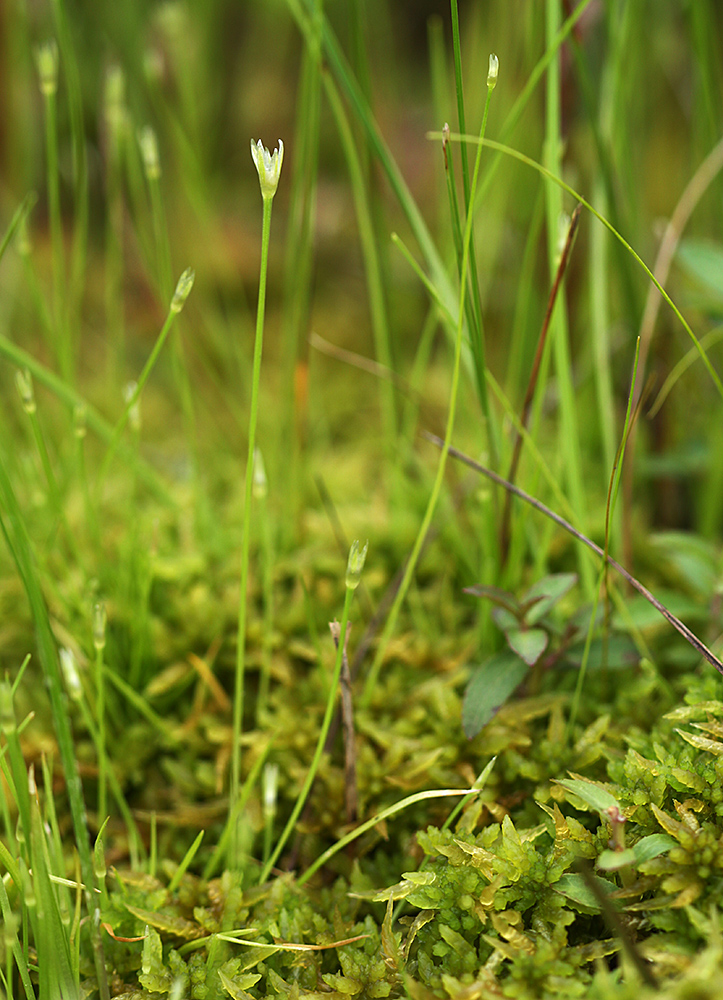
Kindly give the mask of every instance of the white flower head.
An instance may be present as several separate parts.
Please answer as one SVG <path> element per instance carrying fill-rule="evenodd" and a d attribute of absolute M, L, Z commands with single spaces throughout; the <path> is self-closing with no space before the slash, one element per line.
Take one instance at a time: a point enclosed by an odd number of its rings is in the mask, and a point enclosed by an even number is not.
<path fill-rule="evenodd" d="M 275 195 L 278 184 L 283 158 L 284 149 L 283 141 L 279 139 L 279 147 L 271 154 L 262 144 L 261 139 L 255 143 L 251 139 L 251 154 L 259 176 L 262 198 L 271 199 Z"/>

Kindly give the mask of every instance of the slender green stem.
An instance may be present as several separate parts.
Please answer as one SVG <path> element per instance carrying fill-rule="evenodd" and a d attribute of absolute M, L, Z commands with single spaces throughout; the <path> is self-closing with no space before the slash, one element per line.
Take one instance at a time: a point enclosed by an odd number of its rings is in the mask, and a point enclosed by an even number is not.
<path fill-rule="evenodd" d="M 366 189 L 361 159 L 357 150 L 351 128 L 337 88 L 332 79 L 326 74 L 324 78 L 327 95 L 335 118 L 345 155 L 354 199 L 367 281 L 369 302 L 377 361 L 390 371 L 393 371 L 391 341 L 381 264 L 369 201 Z M 384 438 L 393 456 L 398 455 L 397 440 L 397 417 L 395 408 L 394 385 L 391 380 L 380 379 L 379 386 L 384 427 Z"/>
<path fill-rule="evenodd" d="M 550 337 L 559 394 L 560 420 L 558 429 L 560 453 L 563 459 L 566 480 L 573 508 L 584 523 L 585 506 L 575 394 L 573 385 L 567 314 L 563 295 L 551 317 Z M 547 67 L 544 162 L 550 173 L 560 176 L 562 172 L 561 99 L 561 60 L 559 50 Z M 562 190 L 557 186 L 549 183 L 545 190 L 549 277 L 554 281 L 558 265 L 560 223 L 563 218 Z M 546 0 L 546 42 L 548 48 L 552 48 L 560 28 L 560 0 Z M 584 591 L 591 599 L 594 585 L 589 565 L 579 552 L 579 568 Z M 535 426 L 538 426 L 542 397 L 538 394 L 535 413 Z"/>
<path fill-rule="evenodd" d="M 259 728 L 263 725 L 266 717 L 270 687 L 273 621 L 273 556 L 274 548 L 271 517 L 269 515 L 264 475 L 264 490 L 256 489 L 259 496 L 259 515 L 262 544 L 263 564 L 262 576 L 263 606 L 262 657 L 256 711 L 256 721 Z M 260 452 L 257 451 L 257 460 L 260 461 Z M 257 469 L 255 478 L 259 480 L 259 473 Z"/>
<path fill-rule="evenodd" d="M 60 202 L 60 191 L 58 157 L 57 112 L 56 89 L 44 89 L 45 106 L 48 210 L 51 242 L 52 279 L 53 287 L 53 311 L 56 355 L 63 378 L 71 384 L 73 379 L 72 351 L 68 340 L 65 319 L 65 259 Z"/>
<path fill-rule="evenodd" d="M 237 647 L 233 713 L 231 779 L 229 816 L 235 817 L 235 807 L 239 792 L 241 772 L 241 747 L 240 742 L 243 719 L 247 598 L 250 552 L 251 510 L 252 501 L 254 454 L 258 416 L 259 390 L 262 358 L 266 291 L 272 203 L 273 197 L 263 197 L 263 211 L 261 257 L 252 379 L 252 389 L 249 422 L 243 517 L 242 551 L 237 637 Z M 230 846 L 234 866 L 238 863 L 237 850 L 237 836 L 231 836 Z"/>
<path fill-rule="evenodd" d="M 85 400 L 61 378 L 40 363 L 33 355 L 19 347 L 0 333 L 0 356 L 4 357 L 20 368 L 29 370 L 35 379 L 47 388 L 71 408 L 82 407 L 89 427 L 105 442 L 109 443 L 113 440 L 114 430 L 95 408 Z M 119 442 L 118 450 L 122 452 L 124 459 L 130 462 L 139 476 L 159 500 L 171 508 L 176 507 L 176 503 L 152 467 Z"/>
<path fill-rule="evenodd" d="M 632 425 L 633 405 L 640 352 L 641 338 L 637 337 L 632 376 L 622 437 L 611 471 L 606 508 L 605 539 L 602 562 L 595 591 L 589 625 L 573 698 L 566 733 L 566 744 L 571 744 L 574 727 L 579 709 L 596 618 L 601 587 L 603 583 L 606 596 L 606 605 L 609 591 L 608 581 L 610 558 L 609 553 L 610 523 L 615 507 L 623 464 L 625 449 Z"/>
<path fill-rule="evenodd" d="M 259 880 L 260 885 L 266 882 L 274 865 L 279 857 L 291 834 L 301 813 L 318 770 L 333 715 L 343 661 L 344 641 L 339 641 L 337 648 L 336 660 L 328 695 L 325 713 L 312 762 L 291 814 L 283 831 L 264 867 Z M 354 592 L 352 587 L 347 586 L 339 636 L 345 636 Z"/>
<path fill-rule="evenodd" d="M 444 442 L 440 455 L 430 498 L 411 553 L 407 562 L 402 580 L 393 602 L 362 692 L 361 707 L 369 706 L 388 645 L 396 625 L 398 616 L 412 581 L 417 565 L 441 492 L 447 458 L 453 433 L 459 385 L 467 283 L 467 273 L 470 261 L 470 244 L 474 213 L 469 212 L 466 219 L 463 243 L 463 252 L 452 377 Z M 480 168 L 482 142 L 478 145 L 470 196 L 473 202 Z"/>
<path fill-rule="evenodd" d="M 102 485 L 123 431 L 137 402 L 163 347 L 175 319 L 182 309 L 194 281 L 194 272 L 188 268 L 180 277 L 166 319 L 152 350 L 137 381 L 133 392 L 129 395 L 123 412 L 113 430 L 112 436 L 98 478 L 98 486 Z"/>

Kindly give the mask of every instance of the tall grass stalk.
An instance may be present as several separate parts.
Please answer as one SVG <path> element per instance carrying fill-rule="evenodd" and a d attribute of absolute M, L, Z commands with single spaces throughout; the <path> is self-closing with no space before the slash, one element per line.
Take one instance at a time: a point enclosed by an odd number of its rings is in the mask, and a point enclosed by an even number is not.
<path fill-rule="evenodd" d="M 165 343 L 174 321 L 182 310 L 195 281 L 195 272 L 188 267 L 179 278 L 165 321 L 152 350 L 131 392 L 128 393 L 124 409 L 113 430 L 110 442 L 98 476 L 98 487 L 102 485 L 109 468 L 124 429 L 138 403 L 142 391 Z"/>
<path fill-rule="evenodd" d="M 463 243 L 463 253 L 457 316 L 457 329 L 444 442 L 437 465 L 437 470 L 426 510 L 405 568 L 403 577 L 393 602 L 362 692 L 361 705 L 366 708 L 370 704 L 389 642 L 394 631 L 399 613 L 413 579 L 421 552 L 434 515 L 441 492 L 445 469 L 454 427 L 458 395 L 465 311 L 464 307 L 467 290 L 467 273 L 470 261 L 470 242 L 474 216 L 470 211 L 466 219 Z M 480 169 L 482 142 L 478 143 L 470 195 L 470 204 L 473 204 Z M 493 89 L 497 78 L 497 56 L 490 56 L 490 73 L 488 77 L 488 90 Z"/>
<path fill-rule="evenodd" d="M 282 376 L 284 417 L 280 424 L 280 434 L 286 436 L 283 445 L 279 440 L 277 454 L 284 457 L 283 467 L 275 469 L 278 479 L 283 475 L 288 487 L 283 492 L 284 516 L 281 523 L 286 530 L 293 532 L 298 523 L 298 505 L 302 493 L 299 482 L 302 447 L 306 434 L 307 415 L 308 347 L 305 335 L 309 320 L 312 281 L 314 232 L 317 187 L 321 93 L 320 17 L 323 5 L 318 0 L 312 20 L 314 28 L 309 44 L 303 50 L 294 139 L 295 169 L 292 174 L 288 216 L 281 339 L 283 346 L 283 369 Z"/>
<path fill-rule="evenodd" d="M 470 233 L 469 261 L 469 277 L 471 294 L 467 295 L 466 304 L 471 351 L 476 381 L 476 387 L 485 422 L 485 436 L 490 454 L 490 462 L 493 468 L 498 465 L 498 453 L 497 432 L 489 402 L 486 377 L 486 355 L 482 307 L 476 258 L 474 226 Z M 460 132 L 466 134 L 466 121 L 462 74 L 461 46 L 459 28 L 458 0 L 451 0 L 453 53 L 458 116 Z M 470 184 L 467 146 L 463 143 L 461 147 L 461 159 L 465 212 L 465 218 L 474 211 L 470 196 Z M 484 137 L 493 88 L 488 84 L 480 136 Z M 460 247 L 462 242 L 460 233 L 456 241 Z M 453 215 L 453 225 L 455 219 L 456 211 Z M 461 258 L 459 264 L 461 270 Z"/>
<path fill-rule="evenodd" d="M 579 668 L 566 731 L 566 744 L 571 745 L 573 737 L 574 727 L 578 715 L 587 668 L 601 590 L 602 586 L 605 594 L 606 616 L 607 616 L 609 585 L 608 581 L 610 560 L 609 551 L 611 520 L 615 510 L 626 447 L 635 414 L 633 410 L 641 341 L 639 336 L 636 342 L 636 347 L 626 413 L 623 427 L 622 438 L 611 469 L 606 508 L 605 537 L 603 556 L 594 597 L 581 663 Z"/>
<path fill-rule="evenodd" d="M 77 328 L 80 311 L 79 306 L 86 280 L 89 214 L 89 181 L 80 76 L 78 62 L 65 8 L 67 0 L 52 0 L 52 4 L 60 54 L 64 71 L 71 136 L 74 191 L 73 203 L 74 215 L 66 316 L 70 349 L 74 356 L 76 336 L 73 331 Z"/>
<path fill-rule="evenodd" d="M 258 419 L 259 393 L 263 343 L 266 290 L 272 206 L 283 161 L 284 148 L 282 140 L 272 156 L 259 140 L 258 144 L 251 143 L 251 152 L 259 177 L 263 206 L 260 270 L 253 363 L 244 499 L 239 604 L 237 634 L 237 648 L 234 693 L 229 819 L 238 822 L 236 807 L 240 786 L 241 762 L 241 748 L 240 741 L 243 721 L 247 598 L 250 555 L 251 511 L 253 491 L 254 455 L 256 444 L 256 431 Z M 230 840 L 230 867 L 238 867 L 238 840 L 235 829 Z"/>
<path fill-rule="evenodd" d="M 124 270 L 123 247 L 123 218 L 122 163 L 125 133 L 126 113 L 124 96 L 125 80 L 122 70 L 117 66 L 111 66 L 106 74 L 104 90 L 104 116 L 106 132 L 105 167 L 106 204 L 104 269 L 105 293 L 105 316 L 110 342 L 108 361 L 109 384 L 113 386 L 118 372 L 125 372 L 125 331 L 124 306 L 122 290 Z"/>
<path fill-rule="evenodd" d="M 56 355 L 62 376 L 69 384 L 73 383 L 73 354 L 67 328 L 65 285 L 65 256 L 60 199 L 60 182 L 58 156 L 57 100 L 59 65 L 58 47 L 55 40 L 50 40 L 39 48 L 36 54 L 42 95 L 45 109 L 47 196 L 50 233 L 53 298 L 53 318 Z"/>
<path fill-rule="evenodd" d="M 390 373 L 393 369 L 389 318 L 386 304 L 381 262 L 373 221 L 370 201 L 365 182 L 362 162 L 355 144 L 353 134 L 336 86 L 327 74 L 324 78 L 327 97 L 334 116 L 346 160 L 355 206 L 366 276 L 376 359 Z M 398 456 L 397 441 L 397 421 L 394 386 L 390 379 L 378 379 L 384 439 L 390 452 L 391 461 Z"/>
<path fill-rule="evenodd" d="M 572 505 L 583 524 L 585 519 L 585 505 L 577 413 L 565 299 L 561 295 L 551 319 L 551 347 L 554 357 L 560 408 L 559 441 L 560 452 L 563 457 L 565 477 Z M 545 143 L 543 160 L 550 174 L 562 176 L 563 141 L 561 131 L 561 59 L 558 51 L 547 67 L 545 101 Z M 546 215 L 548 256 L 550 279 L 554 281 L 558 265 L 560 222 L 563 217 L 562 190 L 554 184 L 547 184 L 546 189 Z M 546 45 L 548 49 L 552 47 L 560 28 L 561 21 L 559 0 L 546 0 Z M 589 564 L 579 552 L 579 566 L 582 586 L 588 598 L 592 597 L 594 584 Z M 542 394 L 538 398 L 535 426 L 539 422 Z"/>

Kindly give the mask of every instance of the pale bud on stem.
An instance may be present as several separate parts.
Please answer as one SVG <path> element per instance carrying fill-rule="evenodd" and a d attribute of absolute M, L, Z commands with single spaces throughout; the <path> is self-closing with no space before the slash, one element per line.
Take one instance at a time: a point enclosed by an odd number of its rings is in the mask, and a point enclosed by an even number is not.
<path fill-rule="evenodd" d="M 30 415 L 36 413 L 36 403 L 34 393 L 31 372 L 27 369 L 18 369 L 15 374 L 15 378 L 16 386 L 22 402 L 23 407 L 26 413 Z"/>
<path fill-rule="evenodd" d="M 186 268 L 178 280 L 171 304 L 170 308 L 173 313 L 180 313 L 193 286 L 195 278 L 195 271 L 190 267 Z"/>
<path fill-rule="evenodd" d="M 347 589 L 353 590 L 357 588 L 360 582 L 362 572 L 366 558 L 368 547 L 368 540 L 360 551 L 358 540 L 354 540 L 351 546 L 349 554 L 345 581 Z"/>
<path fill-rule="evenodd" d="M 59 650 L 60 663 L 67 687 L 70 698 L 74 701 L 79 701 L 82 696 L 82 688 L 79 674 L 76 659 L 73 653 L 70 649 L 64 647 Z"/>
<path fill-rule="evenodd" d="M 161 175 L 161 170 L 156 133 L 151 126 L 146 126 L 138 132 L 138 139 L 146 175 L 149 182 L 155 181 L 159 179 Z"/>
<path fill-rule="evenodd" d="M 106 639 L 107 614 L 105 605 L 102 601 L 94 604 L 92 618 L 93 643 L 96 650 L 100 651 L 105 647 Z"/>
<path fill-rule="evenodd" d="M 489 55 L 489 63 L 487 85 L 489 90 L 493 90 L 496 85 L 497 81 L 499 66 L 499 61 L 497 56 L 493 53 Z"/>
<path fill-rule="evenodd" d="M 57 92 L 58 74 L 58 48 L 55 40 L 51 39 L 36 49 L 36 59 L 39 75 L 41 92 L 46 98 L 53 95 Z"/>

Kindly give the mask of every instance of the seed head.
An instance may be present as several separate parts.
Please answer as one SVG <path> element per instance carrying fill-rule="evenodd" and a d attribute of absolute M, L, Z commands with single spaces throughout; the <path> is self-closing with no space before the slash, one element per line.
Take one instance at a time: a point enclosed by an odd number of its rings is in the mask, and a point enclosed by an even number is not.
<path fill-rule="evenodd" d="M 278 148 L 271 155 L 267 148 L 263 146 L 260 139 L 255 143 L 251 139 L 251 154 L 258 173 L 262 196 L 264 200 L 273 198 L 276 192 L 283 160 L 284 148 L 283 143 L 280 139 Z"/>

